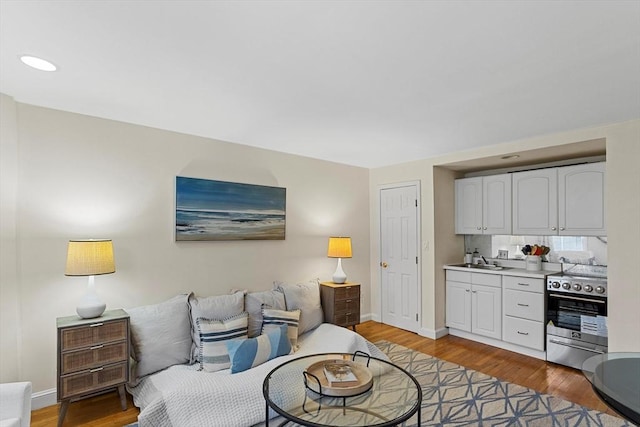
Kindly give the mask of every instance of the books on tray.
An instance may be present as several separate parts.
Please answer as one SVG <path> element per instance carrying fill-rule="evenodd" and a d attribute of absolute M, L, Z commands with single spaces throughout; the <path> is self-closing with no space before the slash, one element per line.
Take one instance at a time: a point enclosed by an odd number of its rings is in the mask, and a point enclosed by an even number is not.
<path fill-rule="evenodd" d="M 323 365 L 323 370 L 329 386 L 334 387 L 348 387 L 358 385 L 359 381 L 357 377 L 348 364 L 343 362 L 336 361 L 334 362 L 328 362 Z"/>

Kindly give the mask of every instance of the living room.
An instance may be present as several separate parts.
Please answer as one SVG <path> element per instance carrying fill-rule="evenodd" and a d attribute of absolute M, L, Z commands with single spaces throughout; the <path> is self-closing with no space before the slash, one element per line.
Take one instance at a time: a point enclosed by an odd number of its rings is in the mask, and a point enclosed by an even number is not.
<path fill-rule="evenodd" d="M 607 195 L 608 279 L 613 285 L 609 297 L 609 351 L 640 351 L 640 336 L 635 332 L 640 324 L 640 272 L 635 247 L 640 238 L 640 167 L 640 118 L 593 125 L 490 144 L 378 167 L 362 167 L 192 135 L 23 102 L 10 93 L 1 95 L 1 163 L 0 168 L 2 235 L 1 260 L 2 282 L 0 382 L 33 381 L 34 408 L 56 404 L 56 318 L 73 314 L 85 290 L 86 278 L 64 277 L 66 243 L 73 238 L 101 237 L 113 239 L 117 273 L 96 277 L 97 290 L 109 308 L 128 308 L 161 302 L 183 292 L 210 295 L 226 294 L 232 289 L 262 290 L 271 288 L 273 281 L 330 280 L 336 261 L 325 256 L 328 236 L 347 235 L 352 239 L 353 257 L 343 263 L 350 279 L 362 283 L 361 304 L 362 320 L 380 320 L 380 263 L 379 187 L 391 183 L 420 181 L 421 266 L 421 336 L 435 339 L 445 332 L 443 264 L 460 262 L 465 249 L 462 237 L 454 235 L 453 208 L 453 180 L 480 161 L 483 169 L 496 169 L 501 157 L 513 154 L 535 158 L 578 158 L 591 155 L 594 140 L 605 150 L 607 168 Z M 176 242 L 174 236 L 175 176 L 181 176 L 282 187 L 287 189 L 285 241 Z"/>

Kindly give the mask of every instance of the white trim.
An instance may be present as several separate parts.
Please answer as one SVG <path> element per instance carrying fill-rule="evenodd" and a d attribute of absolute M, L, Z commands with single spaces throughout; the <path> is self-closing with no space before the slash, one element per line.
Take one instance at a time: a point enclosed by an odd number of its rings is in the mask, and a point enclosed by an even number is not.
<path fill-rule="evenodd" d="M 424 328 L 420 328 L 418 334 L 421 336 L 435 340 L 439 339 L 449 334 L 448 328 L 444 327 L 446 328 L 440 328 L 436 330 Z"/>
<path fill-rule="evenodd" d="M 50 406 L 57 405 L 57 390 L 54 388 L 52 389 L 45 390 L 32 393 L 32 402 L 31 406 L 32 410 L 35 410 Z"/>
<path fill-rule="evenodd" d="M 366 314 L 361 314 L 360 318 L 360 322 L 363 323 L 370 320 L 374 320 L 373 317 L 374 316 L 370 313 Z"/>
<path fill-rule="evenodd" d="M 495 339 L 478 335 L 457 329 L 449 328 L 449 334 L 496 347 L 532 357 L 543 360 L 546 360 L 546 352 L 524 347 L 518 345 Z"/>
<path fill-rule="evenodd" d="M 381 207 L 381 199 L 380 195 L 382 190 L 409 187 L 416 187 L 416 193 L 416 255 L 418 258 L 416 276 L 417 286 L 417 297 L 418 303 L 417 307 L 418 315 L 416 330 L 410 331 L 418 334 L 422 330 L 421 326 L 424 317 L 422 303 L 422 265 L 423 261 L 422 250 L 422 233 L 421 226 L 422 222 L 421 209 L 421 180 L 410 181 L 378 185 L 377 196 L 378 194 L 377 213 L 379 230 L 378 231 L 378 259 L 382 260 L 382 247 L 381 243 L 382 237 Z M 382 324 L 382 279 L 380 269 L 378 266 L 378 301 L 379 317 L 378 321 Z"/>

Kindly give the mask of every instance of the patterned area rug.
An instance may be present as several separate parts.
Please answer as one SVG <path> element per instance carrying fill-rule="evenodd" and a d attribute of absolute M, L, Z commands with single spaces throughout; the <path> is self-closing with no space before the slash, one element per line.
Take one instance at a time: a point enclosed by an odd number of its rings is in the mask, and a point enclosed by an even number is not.
<path fill-rule="evenodd" d="M 390 342 L 381 341 L 374 344 L 389 356 L 392 362 L 413 374 L 423 388 L 422 419 L 422 426 L 519 426 L 553 427 L 633 426 L 624 420 L 598 411 L 588 409 L 576 404 L 483 374 L 424 354 Z"/>
<path fill-rule="evenodd" d="M 422 412 L 422 426 L 485 426 L 500 427 L 504 426 L 525 427 L 629 427 L 633 425 L 622 419 L 597 411 L 588 409 L 576 404 L 483 374 L 424 354 L 390 342 L 381 341 L 374 344 L 389 356 L 392 362 L 410 372 L 422 386 L 423 393 Z M 279 425 L 278 421 L 272 419 L 271 425 Z M 138 427 L 136 423 L 126 427 Z"/>

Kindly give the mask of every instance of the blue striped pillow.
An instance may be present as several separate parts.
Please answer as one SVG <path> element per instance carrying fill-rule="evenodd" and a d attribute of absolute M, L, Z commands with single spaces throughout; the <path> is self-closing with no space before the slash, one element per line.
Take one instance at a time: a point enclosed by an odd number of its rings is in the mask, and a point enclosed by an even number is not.
<path fill-rule="evenodd" d="M 229 340 L 236 340 L 248 338 L 248 313 L 244 312 L 240 314 L 223 320 L 214 320 L 202 318 L 197 318 L 197 326 L 201 343 L 199 353 L 200 365 L 200 369 L 210 372 L 213 372 L 229 368 L 231 364 L 226 344 Z"/>
<path fill-rule="evenodd" d="M 276 357 L 291 353 L 291 347 L 290 342 L 287 336 L 287 325 L 281 325 L 264 334 L 254 338 L 239 340 L 227 341 L 226 345 L 231 362 L 231 374 L 241 372 L 261 364 Z"/>
<path fill-rule="evenodd" d="M 273 309 L 269 308 L 263 304 L 262 309 L 263 320 L 262 329 L 262 334 L 277 328 L 281 325 L 287 325 L 287 335 L 291 343 L 292 349 L 297 350 L 298 326 L 301 312 L 299 309 L 288 311 Z"/>

